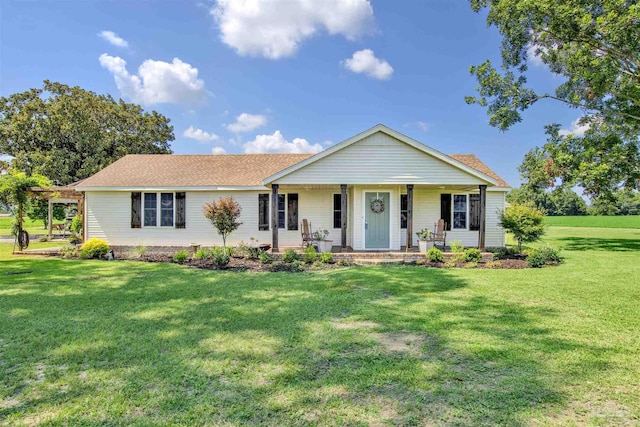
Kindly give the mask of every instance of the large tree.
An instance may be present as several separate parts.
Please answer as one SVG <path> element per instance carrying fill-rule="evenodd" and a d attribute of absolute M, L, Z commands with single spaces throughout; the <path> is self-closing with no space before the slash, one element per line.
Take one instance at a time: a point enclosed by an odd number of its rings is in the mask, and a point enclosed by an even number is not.
<path fill-rule="evenodd" d="M 551 183 L 558 179 L 565 184 L 579 184 L 593 197 L 614 192 L 620 187 L 637 188 L 640 180 L 640 7 L 636 1 L 613 0 L 470 0 L 474 11 L 488 9 L 487 22 L 498 29 L 503 38 L 501 50 L 502 63 L 497 69 L 489 60 L 470 69 L 478 81 L 478 96 L 467 97 L 467 103 L 476 103 L 487 108 L 490 124 L 504 130 L 522 120 L 521 112 L 544 100 L 553 100 L 581 110 L 584 123 L 590 129 L 583 135 L 560 135 L 558 124 L 547 127 L 548 141 L 536 154 L 541 157 L 546 165 L 543 171 Z M 540 92 L 529 86 L 527 80 L 528 62 L 533 56 L 563 80 L 553 92 Z"/>
<path fill-rule="evenodd" d="M 173 128 L 169 123 L 169 119 L 155 111 L 147 112 L 137 105 L 114 99 L 109 95 L 101 95 L 83 89 L 45 80 L 42 88 L 34 88 L 27 91 L 0 98 L 0 154 L 13 156 L 12 167 L 30 174 L 37 173 L 47 176 L 60 186 L 88 177 L 126 154 L 135 153 L 163 154 L 170 153 L 169 142 L 174 140 Z"/>

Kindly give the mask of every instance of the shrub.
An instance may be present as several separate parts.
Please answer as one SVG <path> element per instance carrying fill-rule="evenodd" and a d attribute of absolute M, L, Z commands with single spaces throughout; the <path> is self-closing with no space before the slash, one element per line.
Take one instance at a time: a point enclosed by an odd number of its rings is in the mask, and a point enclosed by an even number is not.
<path fill-rule="evenodd" d="M 143 245 L 139 245 L 134 248 L 133 252 L 136 258 L 142 258 L 147 252 L 147 247 Z"/>
<path fill-rule="evenodd" d="M 267 252 L 261 252 L 259 256 L 259 260 L 261 264 L 269 264 L 273 262 L 273 258 L 271 254 Z"/>
<path fill-rule="evenodd" d="M 444 260 L 444 256 L 442 252 L 442 251 L 435 247 L 431 247 L 427 252 L 426 255 L 427 259 L 428 259 L 433 262 L 443 262 Z"/>
<path fill-rule="evenodd" d="M 464 252 L 464 247 L 461 242 L 460 240 L 454 240 L 450 242 L 451 253 L 460 253 Z"/>
<path fill-rule="evenodd" d="M 312 265 L 313 268 L 319 269 L 324 267 L 325 265 L 326 264 L 320 261 L 315 261 Z"/>
<path fill-rule="evenodd" d="M 79 253 L 80 257 L 85 259 L 96 258 L 103 258 L 107 253 L 109 249 L 108 243 L 101 239 L 96 238 L 92 238 L 85 242 L 82 246 Z"/>
<path fill-rule="evenodd" d="M 518 244 L 518 252 L 522 252 L 522 243 L 538 241 L 545 231 L 544 226 L 544 212 L 534 207 L 521 204 L 514 203 L 506 209 L 499 212 L 500 224 L 505 230 L 513 234 Z"/>
<path fill-rule="evenodd" d="M 304 248 L 302 259 L 304 263 L 310 264 L 316 261 L 318 257 L 317 251 L 316 250 L 314 246 L 311 245 Z"/>
<path fill-rule="evenodd" d="M 82 242 L 82 241 L 81 237 L 75 234 L 72 234 L 69 238 L 69 242 L 72 244 L 77 244 Z"/>
<path fill-rule="evenodd" d="M 76 246 L 70 245 L 66 245 L 59 249 L 60 254 L 65 258 L 74 258 L 78 256 L 78 249 Z"/>
<path fill-rule="evenodd" d="M 322 252 L 320 256 L 320 262 L 327 264 L 330 264 L 334 262 L 333 255 L 331 252 Z"/>
<path fill-rule="evenodd" d="M 199 260 L 203 260 L 209 258 L 209 252 L 207 249 L 201 248 L 197 250 L 194 255 L 194 259 Z"/>
<path fill-rule="evenodd" d="M 527 258 L 527 262 L 531 267 L 538 268 L 548 265 L 556 264 L 561 263 L 563 259 L 557 250 L 549 246 L 541 248 L 532 250 Z"/>
<path fill-rule="evenodd" d="M 283 262 L 281 261 L 274 261 L 271 265 L 271 266 L 270 270 L 274 272 L 283 271 L 284 271 L 288 270 L 289 266 Z"/>
<path fill-rule="evenodd" d="M 177 252 L 173 255 L 173 258 L 174 262 L 181 264 L 188 260 L 188 256 L 189 258 L 189 253 L 186 249 L 182 249 Z"/>
<path fill-rule="evenodd" d="M 210 257 L 213 262 L 214 266 L 218 268 L 223 268 L 227 266 L 230 262 L 230 257 L 227 250 L 223 247 L 213 247 L 209 252 L 208 257 Z"/>
<path fill-rule="evenodd" d="M 83 223 L 82 218 L 78 215 L 76 215 L 73 219 L 70 226 L 71 231 L 76 234 L 81 234 L 83 229 Z"/>
<path fill-rule="evenodd" d="M 470 269 L 475 268 L 479 265 L 478 264 L 477 262 L 466 262 L 463 267 L 466 269 Z"/>
<path fill-rule="evenodd" d="M 518 253 L 516 249 L 512 248 L 504 247 L 501 247 L 497 248 L 492 248 L 491 252 L 493 252 L 494 258 L 496 260 L 507 259 L 511 258 Z"/>
<path fill-rule="evenodd" d="M 457 260 L 453 258 L 452 258 L 448 260 L 444 263 L 444 266 L 448 268 L 452 268 L 457 266 Z"/>
<path fill-rule="evenodd" d="M 38 240 L 40 242 L 48 242 L 49 240 L 49 239 L 48 235 L 42 235 L 44 236 L 40 236 Z"/>
<path fill-rule="evenodd" d="M 337 262 L 337 265 L 345 267 L 351 266 L 350 265 L 349 261 L 342 259 Z"/>
<path fill-rule="evenodd" d="M 487 268 L 496 269 L 502 268 L 502 263 L 499 261 L 490 261 L 485 264 L 486 269 Z"/>
<path fill-rule="evenodd" d="M 464 251 L 464 260 L 467 262 L 473 262 L 477 263 L 481 261 L 482 261 L 482 254 L 480 250 L 475 248 L 469 248 Z"/>
<path fill-rule="evenodd" d="M 286 263 L 290 263 L 294 261 L 298 261 L 299 260 L 299 256 L 294 249 L 286 249 L 282 258 L 282 261 Z"/>
<path fill-rule="evenodd" d="M 305 263 L 299 260 L 295 260 L 291 262 L 290 267 L 290 271 L 295 272 L 303 271 Z"/>

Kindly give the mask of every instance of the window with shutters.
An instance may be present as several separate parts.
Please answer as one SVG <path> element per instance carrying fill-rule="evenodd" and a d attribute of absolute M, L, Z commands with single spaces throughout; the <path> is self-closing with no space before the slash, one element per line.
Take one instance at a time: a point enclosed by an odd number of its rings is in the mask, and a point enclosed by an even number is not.
<path fill-rule="evenodd" d="M 277 223 L 279 229 L 298 230 L 299 214 L 299 199 L 297 193 L 289 193 L 287 194 L 278 194 L 277 213 Z M 259 230 L 270 230 L 270 194 L 258 194 L 258 222 Z"/>
<path fill-rule="evenodd" d="M 342 226 L 341 221 L 341 194 L 333 194 L 333 228 L 336 229 L 341 229 Z"/>
<path fill-rule="evenodd" d="M 186 193 L 153 193 L 143 193 L 142 201 L 143 221 L 143 227 L 165 227 L 186 228 L 185 218 L 186 214 L 185 204 Z M 135 217 L 136 217 L 135 208 L 135 195 L 140 193 L 132 193 L 132 228 L 136 228 Z"/>

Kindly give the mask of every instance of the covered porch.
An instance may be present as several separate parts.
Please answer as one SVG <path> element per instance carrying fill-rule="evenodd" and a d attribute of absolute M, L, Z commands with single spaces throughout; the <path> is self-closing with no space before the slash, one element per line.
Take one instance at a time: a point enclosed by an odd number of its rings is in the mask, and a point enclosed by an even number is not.
<path fill-rule="evenodd" d="M 287 248 L 297 248 L 302 244 L 302 220 L 306 219 L 311 225 L 311 231 L 328 230 L 333 252 L 356 253 L 404 253 L 417 252 L 417 239 L 416 232 L 424 228 L 433 229 L 438 220 L 443 218 L 447 224 L 447 238 L 445 244 L 453 240 L 460 240 L 464 246 L 484 250 L 487 245 L 486 231 L 487 227 L 487 185 L 459 185 L 395 184 L 391 185 L 343 184 L 311 185 L 277 184 L 270 184 L 270 223 L 272 251 L 276 253 Z M 504 193 L 496 193 L 490 196 L 495 206 L 501 206 L 504 201 Z M 502 236 L 494 236 L 489 246 L 503 246 Z M 294 240 L 297 233 L 298 241 Z"/>

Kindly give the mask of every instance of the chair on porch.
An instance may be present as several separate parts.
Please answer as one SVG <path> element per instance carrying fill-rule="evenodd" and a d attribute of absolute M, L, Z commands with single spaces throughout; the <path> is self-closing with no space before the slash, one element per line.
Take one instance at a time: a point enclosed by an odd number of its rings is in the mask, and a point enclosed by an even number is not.
<path fill-rule="evenodd" d="M 310 222 L 306 219 L 303 219 L 302 222 L 301 230 L 302 240 L 302 247 L 307 247 L 313 244 L 313 241 L 311 233 L 311 226 Z"/>
<path fill-rule="evenodd" d="M 429 237 L 428 241 L 433 242 L 435 247 L 437 241 L 442 243 L 442 248 L 444 251 L 446 244 L 446 223 L 443 219 L 439 219 L 434 225 L 434 231 L 430 233 L 430 237 Z"/>

